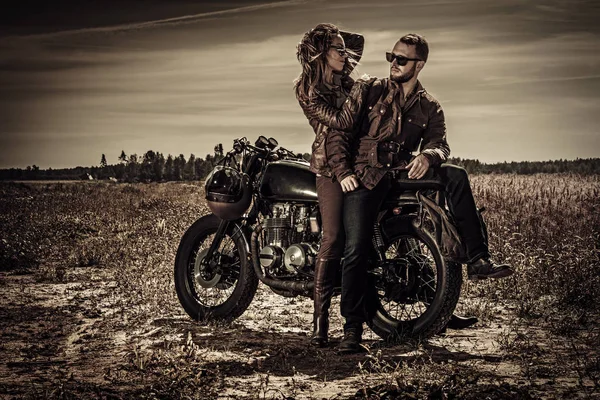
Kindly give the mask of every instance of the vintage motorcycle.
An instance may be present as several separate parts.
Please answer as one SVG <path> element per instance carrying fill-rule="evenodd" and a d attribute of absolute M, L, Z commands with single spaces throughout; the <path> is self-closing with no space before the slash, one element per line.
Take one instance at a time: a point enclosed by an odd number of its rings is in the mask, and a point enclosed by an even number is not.
<path fill-rule="evenodd" d="M 316 175 L 309 170 L 309 163 L 289 150 L 279 147 L 276 140 L 260 136 L 253 145 L 246 138 L 234 139 L 233 149 L 226 154 L 207 178 L 205 185 L 207 202 L 213 213 L 201 217 L 185 232 L 178 247 L 174 273 L 176 290 L 181 305 L 192 318 L 199 321 L 221 320 L 230 321 L 240 316 L 252 301 L 260 281 L 282 296 L 312 296 L 314 267 L 320 239 L 320 217 L 316 191 Z M 440 193 L 444 188 L 438 181 L 398 181 L 381 208 L 375 226 L 368 266 L 369 276 L 369 327 L 382 338 L 389 341 L 426 338 L 440 331 L 447 323 L 458 301 L 462 280 L 461 265 L 443 256 L 423 209 L 423 203 L 416 197 L 420 193 Z"/>

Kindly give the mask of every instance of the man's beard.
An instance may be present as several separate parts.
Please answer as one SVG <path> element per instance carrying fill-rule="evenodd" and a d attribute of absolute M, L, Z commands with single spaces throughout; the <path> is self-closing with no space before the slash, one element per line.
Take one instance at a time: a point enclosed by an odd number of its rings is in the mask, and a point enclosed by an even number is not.
<path fill-rule="evenodd" d="M 397 83 L 403 83 L 407 82 L 413 78 L 416 72 L 416 63 L 414 63 L 413 68 L 412 68 L 408 71 L 404 73 L 399 76 L 392 76 L 390 73 L 390 79 L 396 82 Z"/>

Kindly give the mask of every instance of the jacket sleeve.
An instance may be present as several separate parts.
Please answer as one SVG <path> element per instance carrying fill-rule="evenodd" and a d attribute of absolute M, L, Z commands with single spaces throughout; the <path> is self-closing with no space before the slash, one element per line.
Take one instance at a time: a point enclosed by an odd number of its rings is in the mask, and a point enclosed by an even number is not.
<path fill-rule="evenodd" d="M 306 116 L 309 120 L 313 119 L 326 126 L 338 130 L 348 130 L 352 129 L 364 102 L 369 86 L 375 78 L 361 79 L 356 81 L 343 105 L 339 109 L 318 97 L 311 101 L 300 101 L 300 104 Z"/>
<path fill-rule="evenodd" d="M 345 74 L 350 74 L 354 68 L 358 63 L 362 57 L 363 53 L 365 40 L 363 36 L 360 34 L 342 31 L 340 31 L 340 34 L 344 40 L 345 46 L 350 53 L 351 59 L 352 57 L 352 62 L 346 63 L 345 70 Z"/>
<path fill-rule="evenodd" d="M 339 182 L 350 175 L 354 174 L 351 153 L 351 144 L 356 138 L 359 130 L 345 131 L 330 129 L 326 141 L 327 152 L 329 153 L 328 161 L 333 173 Z"/>
<path fill-rule="evenodd" d="M 331 129 L 326 138 L 326 146 L 329 157 L 329 165 L 338 181 L 340 182 L 347 177 L 354 174 L 354 170 L 352 148 L 353 143 L 364 133 L 361 130 L 362 124 L 366 116 L 368 109 L 368 105 L 373 103 L 380 93 L 382 86 L 381 81 L 376 78 L 369 77 L 369 80 L 362 80 L 366 86 L 363 95 L 363 104 L 355 122 L 353 129 L 349 131 Z"/>
<path fill-rule="evenodd" d="M 429 125 L 423 133 L 423 137 L 420 149 L 420 153 L 427 157 L 431 166 L 437 166 L 447 161 L 450 154 L 450 149 L 446 139 L 446 127 L 444 115 L 441 105 L 436 101 L 435 101 L 429 115 Z"/>

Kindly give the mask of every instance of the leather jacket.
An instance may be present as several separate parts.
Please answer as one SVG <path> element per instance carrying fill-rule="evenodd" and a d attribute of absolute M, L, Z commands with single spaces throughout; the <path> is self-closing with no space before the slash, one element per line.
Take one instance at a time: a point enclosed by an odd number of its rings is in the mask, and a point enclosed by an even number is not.
<path fill-rule="evenodd" d="M 421 153 L 428 158 L 432 167 L 447 161 L 450 151 L 446 138 L 446 127 L 443 111 L 438 101 L 426 91 L 418 81 L 413 91 L 408 97 L 405 104 L 402 87 L 387 78 L 373 80 L 364 101 L 358 102 L 364 105 L 359 112 L 357 129 L 352 131 L 332 130 L 329 134 L 326 152 L 330 154 L 329 161 L 335 175 L 339 181 L 354 173 L 365 187 L 372 189 L 389 170 L 401 167 L 412 159 L 412 153 L 419 148 Z M 383 164 L 381 156 L 381 147 L 394 147 L 401 157 L 394 157 L 393 162 Z M 394 146 L 381 146 L 385 145 L 394 144 Z"/>
<path fill-rule="evenodd" d="M 333 177 L 326 148 L 326 139 L 331 128 L 343 130 L 353 129 L 355 119 L 361 106 L 358 100 L 364 98 L 366 90 L 364 86 L 355 87 L 354 80 L 348 75 L 353 71 L 349 63 L 339 77 L 338 85 L 329 86 L 322 84 L 316 88 L 317 96 L 309 101 L 298 101 L 301 107 L 315 133 L 315 138 L 311 147 L 312 151 L 310 167 L 313 172 L 327 177 Z M 358 62 L 362 56 L 364 45 L 364 37 L 358 33 L 340 32 L 344 40 L 346 48 L 353 53 L 354 60 Z M 339 98 L 345 99 L 341 107 L 337 107 Z"/>
<path fill-rule="evenodd" d="M 367 81 L 360 79 L 355 82 L 348 80 L 346 84 L 346 89 L 351 85 L 351 89 L 346 96 L 345 100 L 340 108 L 336 108 L 336 94 L 326 88 L 319 91 L 318 98 L 309 103 L 307 102 L 299 102 L 304 112 L 315 132 L 315 139 L 312 145 L 312 154 L 310 164 L 311 170 L 316 173 L 325 176 L 330 177 L 334 176 L 331 166 L 331 158 L 327 150 L 327 142 L 329 134 L 332 130 L 337 130 L 348 131 L 357 129 L 356 121 L 369 89 L 371 81 Z M 342 80 L 342 89 L 344 84 Z"/>

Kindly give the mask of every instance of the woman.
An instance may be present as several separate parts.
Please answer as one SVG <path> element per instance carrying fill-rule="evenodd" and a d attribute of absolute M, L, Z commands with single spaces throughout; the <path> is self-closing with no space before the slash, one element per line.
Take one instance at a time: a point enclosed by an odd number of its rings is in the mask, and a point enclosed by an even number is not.
<path fill-rule="evenodd" d="M 329 166 L 325 146 L 328 127 L 346 130 L 352 128 L 353 120 L 360 107 L 360 101 L 366 85 L 355 85 L 349 74 L 360 59 L 364 44 L 364 38 L 360 35 L 340 31 L 334 24 L 320 24 L 305 34 L 297 48 L 297 56 L 303 70 L 295 83 L 295 94 L 316 135 L 312 145 L 311 170 L 317 174 L 317 192 L 322 219 L 322 238 L 315 269 L 314 304 L 314 327 L 311 344 L 322 347 L 328 343 L 328 318 L 331 299 L 344 248 L 344 232 L 342 222 L 343 191 L 340 183 L 336 181 Z"/>
<path fill-rule="evenodd" d="M 297 57 L 302 67 L 302 71 L 295 82 L 295 94 L 316 135 L 312 145 L 311 170 L 316 173 L 317 192 L 322 220 L 322 239 L 316 262 L 314 281 L 314 326 L 311 344 L 321 347 L 328 345 L 329 308 L 344 249 L 344 230 L 342 222 L 343 194 L 357 188 L 359 183 L 354 175 L 346 177 L 340 183 L 336 180 L 329 165 L 325 145 L 328 129 L 351 130 L 373 79 L 354 81 L 349 75 L 361 58 L 365 41 L 362 35 L 340 31 L 334 24 L 320 24 L 304 35 L 297 47 Z M 463 319 L 454 315 L 449 324 L 450 328 L 460 329 L 478 322 L 476 318 Z"/>

